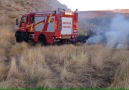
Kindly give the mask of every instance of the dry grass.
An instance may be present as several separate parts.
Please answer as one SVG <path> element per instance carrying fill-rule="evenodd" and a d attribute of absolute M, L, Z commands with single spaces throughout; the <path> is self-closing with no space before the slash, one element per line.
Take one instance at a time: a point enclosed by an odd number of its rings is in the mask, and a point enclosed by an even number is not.
<path fill-rule="evenodd" d="M 70 88 L 103 87 L 119 87 L 128 88 L 128 68 L 128 61 L 129 57 L 128 55 L 129 51 L 126 49 L 119 49 L 117 50 L 108 48 L 104 46 L 100 45 L 89 45 L 91 46 L 81 44 L 76 46 L 72 45 L 52 46 L 42 47 L 38 45 L 33 47 L 32 47 L 25 43 L 17 43 L 16 44 L 13 29 L 12 31 L 11 26 L 7 25 L 3 25 L 1 26 L 0 41 L 0 88 L 63 88 Z M 120 82 L 116 81 L 120 79 Z"/>
<path fill-rule="evenodd" d="M 6 20 L 10 19 L 6 16 L 7 15 L 1 14 L 0 21 L 0 25 L 7 25 L 9 22 Z"/>
<path fill-rule="evenodd" d="M 19 14 L 17 12 L 13 11 L 9 11 L 7 14 L 10 19 L 14 19 L 14 18 L 18 17 Z"/>
<path fill-rule="evenodd" d="M 11 29 L 10 31 L 10 26 L 2 26 L 1 28 L 0 41 L 1 46 L 0 47 L 0 88 L 79 88 L 100 87 L 98 88 L 105 87 L 118 87 L 128 88 L 128 61 L 129 57 L 128 55 L 129 51 L 125 49 L 114 50 L 101 45 L 82 45 L 76 46 L 72 45 L 52 46 L 43 47 L 39 46 L 32 47 L 25 43 L 16 43 L 14 37 L 14 31 L 13 33 Z M 120 82 L 117 81 L 119 80 Z"/>
<path fill-rule="evenodd" d="M 129 88 L 129 69 L 128 71 L 129 65 L 129 61 L 127 60 L 128 61 L 124 61 L 119 67 L 115 75 L 115 77 L 114 81 L 111 85 L 110 88 Z"/>

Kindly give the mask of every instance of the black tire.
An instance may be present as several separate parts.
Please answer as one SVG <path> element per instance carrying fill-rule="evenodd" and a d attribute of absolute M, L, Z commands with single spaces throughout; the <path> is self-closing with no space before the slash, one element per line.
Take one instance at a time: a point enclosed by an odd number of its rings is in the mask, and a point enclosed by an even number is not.
<path fill-rule="evenodd" d="M 16 42 L 20 42 L 18 43 L 23 42 L 23 32 L 19 30 L 18 31 L 17 30 L 15 34 Z"/>
<path fill-rule="evenodd" d="M 38 40 L 39 43 L 41 43 L 41 46 L 46 46 L 47 45 L 47 41 L 45 35 L 41 34 L 43 35 L 39 35 Z"/>
<path fill-rule="evenodd" d="M 30 41 L 29 40 L 29 34 L 30 33 L 26 32 L 24 34 L 23 40 L 26 42 Z"/>

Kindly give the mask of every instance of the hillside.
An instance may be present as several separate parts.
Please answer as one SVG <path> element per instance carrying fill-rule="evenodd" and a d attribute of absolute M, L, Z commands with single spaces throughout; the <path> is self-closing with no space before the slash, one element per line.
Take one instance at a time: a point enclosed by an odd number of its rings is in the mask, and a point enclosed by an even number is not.
<path fill-rule="evenodd" d="M 13 24 L 11 23 L 15 24 L 15 19 L 21 17 L 21 15 L 25 14 L 26 13 L 37 11 L 48 11 L 57 10 L 57 8 L 63 8 L 67 9 L 68 8 L 64 5 L 62 5 L 56 0 L 52 1 L 54 0 L 0 0 L 0 15 L 1 13 L 0 22 L 1 20 L 0 24 L 11 24 L 9 23 Z"/>
<path fill-rule="evenodd" d="M 34 11 L 51 10 L 57 9 L 58 7 L 67 8 L 66 6 L 61 4 L 55 0 L 0 0 L 0 15 L 1 13 L 0 22 L 0 29 L 1 33 L 0 34 L 0 88 L 57 88 L 129 88 L 129 73 L 128 69 L 129 59 L 129 52 L 128 48 L 118 48 L 120 49 L 105 47 L 107 46 L 98 44 L 92 45 L 82 44 L 78 43 L 75 45 L 69 44 L 71 45 L 51 46 L 42 47 L 38 44 L 35 46 L 31 46 L 24 42 L 22 43 L 16 43 L 14 34 L 16 29 L 15 23 L 15 19 L 21 16 L 22 14 Z M 98 27 L 102 29 L 107 28 L 113 16 L 119 12 L 113 12 L 105 11 L 103 12 L 95 11 L 93 12 L 79 12 L 79 34 L 85 34 L 89 30 L 96 30 Z M 105 23 L 100 23 L 103 21 Z"/>
<path fill-rule="evenodd" d="M 120 9 L 122 10 L 109 10 L 95 11 L 80 11 L 79 13 L 81 18 L 88 18 L 88 19 L 92 18 L 96 18 L 105 17 L 106 18 L 107 17 L 114 16 L 116 14 L 121 14 L 128 15 L 129 14 L 129 10 L 127 9 L 128 10 L 124 9 Z"/>
<path fill-rule="evenodd" d="M 79 12 L 79 21 L 80 19 L 79 23 L 80 29 L 79 27 L 80 31 L 80 34 L 83 34 L 88 33 L 86 32 L 90 30 L 95 31 L 99 29 L 106 30 L 109 26 L 111 23 L 112 19 L 118 15 L 123 15 L 128 21 L 129 19 L 129 10 L 124 10 L 124 9 L 122 10 L 112 10 L 98 11 L 83 11 Z"/>

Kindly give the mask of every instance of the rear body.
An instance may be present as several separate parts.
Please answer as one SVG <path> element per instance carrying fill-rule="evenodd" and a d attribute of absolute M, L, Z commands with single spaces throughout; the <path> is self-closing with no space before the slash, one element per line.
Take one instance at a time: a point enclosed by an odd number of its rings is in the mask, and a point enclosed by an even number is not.
<path fill-rule="evenodd" d="M 52 44 L 56 42 L 70 41 L 70 40 L 74 41 L 76 38 L 78 34 L 78 13 L 76 12 L 66 12 L 63 10 L 57 10 L 59 11 L 45 12 L 40 12 L 27 14 L 22 16 L 19 27 L 19 29 L 16 33 L 15 35 L 16 37 L 16 41 L 19 42 L 24 41 L 29 42 L 29 41 L 37 43 L 37 42 L 41 42 L 45 44 Z"/>

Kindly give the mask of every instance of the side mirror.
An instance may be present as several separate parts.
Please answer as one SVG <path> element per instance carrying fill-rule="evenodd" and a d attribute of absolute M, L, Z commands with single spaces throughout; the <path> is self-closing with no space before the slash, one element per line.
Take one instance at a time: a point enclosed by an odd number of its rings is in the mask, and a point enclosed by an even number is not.
<path fill-rule="evenodd" d="M 16 19 L 16 25 L 19 25 L 19 19 Z"/>

